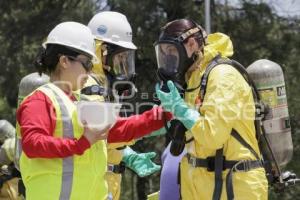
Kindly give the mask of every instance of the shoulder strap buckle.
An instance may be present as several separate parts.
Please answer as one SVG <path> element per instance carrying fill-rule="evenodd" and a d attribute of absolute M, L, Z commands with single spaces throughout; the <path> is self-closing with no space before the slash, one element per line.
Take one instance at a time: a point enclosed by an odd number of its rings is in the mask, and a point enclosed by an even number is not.
<path fill-rule="evenodd" d="M 197 161 L 196 157 L 191 156 L 189 159 L 189 164 L 193 166 L 195 169 L 197 166 Z"/>
<path fill-rule="evenodd" d="M 247 161 L 249 160 L 241 160 L 237 162 L 233 167 L 233 171 L 236 172 L 246 172 L 250 170 L 249 163 Z"/>

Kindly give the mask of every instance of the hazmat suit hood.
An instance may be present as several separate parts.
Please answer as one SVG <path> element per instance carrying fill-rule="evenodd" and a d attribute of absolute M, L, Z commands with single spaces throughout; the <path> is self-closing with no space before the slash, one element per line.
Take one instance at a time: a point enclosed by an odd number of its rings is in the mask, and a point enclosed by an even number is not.
<path fill-rule="evenodd" d="M 218 33 L 213 33 L 208 35 L 207 40 L 207 45 L 205 45 L 204 50 L 204 56 L 203 60 L 200 65 L 201 66 L 194 71 L 193 71 L 188 81 L 188 87 L 186 88 L 194 88 L 198 86 L 199 86 L 201 79 L 202 75 L 204 74 L 205 70 L 208 65 L 219 53 L 221 57 L 231 57 L 233 54 L 233 45 L 231 40 L 229 36 L 223 33 L 217 32 Z M 185 94 L 185 98 L 187 102 L 191 105 L 194 105 L 195 98 L 199 93 L 199 87 L 198 89 L 193 91 L 194 92 L 188 92 Z"/>
<path fill-rule="evenodd" d="M 92 74 L 100 81 L 103 86 L 107 86 L 107 81 L 104 70 L 103 71 L 102 60 L 102 51 L 101 46 L 103 42 L 98 40 L 96 40 L 96 53 L 98 61 L 99 62 L 94 62 L 93 65 Z"/>
<path fill-rule="evenodd" d="M 96 40 L 95 44 L 96 48 L 96 52 L 97 60 L 93 62 L 93 65 L 92 72 L 89 76 L 86 83 L 85 82 L 84 88 L 75 92 L 75 95 L 79 97 L 77 98 L 80 99 L 84 100 L 84 95 L 88 95 L 89 95 L 88 99 L 92 101 L 98 100 L 100 101 L 104 101 L 105 97 L 103 97 L 107 95 L 107 90 L 105 89 L 108 86 L 107 81 L 104 70 L 103 71 L 102 60 L 102 48 L 101 50 L 102 41 Z M 83 95 L 80 95 L 80 93 L 83 94 Z"/>

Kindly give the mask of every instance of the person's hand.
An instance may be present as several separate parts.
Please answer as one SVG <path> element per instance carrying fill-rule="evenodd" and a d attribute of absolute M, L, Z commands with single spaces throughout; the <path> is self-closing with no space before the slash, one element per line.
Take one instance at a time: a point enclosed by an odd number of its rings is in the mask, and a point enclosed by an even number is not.
<path fill-rule="evenodd" d="M 86 123 L 85 121 L 83 122 L 84 128 L 84 132 L 83 134 L 89 142 L 90 144 L 91 145 L 97 142 L 97 141 L 107 139 L 108 135 L 108 132 L 111 126 L 112 125 L 108 125 L 102 129 L 101 130 L 93 128 L 88 127 L 87 121 Z"/>
<path fill-rule="evenodd" d="M 170 92 L 164 92 L 160 90 L 158 85 L 156 85 L 156 89 L 157 97 L 159 98 L 164 109 L 173 113 L 176 119 L 180 120 L 184 125 L 187 129 L 191 129 L 199 118 L 200 115 L 198 111 L 191 108 L 187 105 L 181 97 L 177 89 L 172 81 L 168 81 L 167 84 L 168 87 Z"/>
<path fill-rule="evenodd" d="M 161 102 L 161 104 L 165 110 L 170 112 L 174 113 L 174 105 L 179 103 L 184 102 L 179 93 L 177 89 L 172 81 L 168 81 L 167 84 L 168 87 L 170 92 L 164 92 L 160 89 L 159 84 L 156 84 L 156 92 L 157 96 Z"/>
<path fill-rule="evenodd" d="M 136 172 L 137 173 L 139 177 L 145 177 L 157 172 L 161 169 L 161 166 L 154 163 L 151 159 L 153 159 L 156 155 L 156 153 L 154 152 L 150 152 L 146 153 L 143 153 L 137 154 L 137 158 L 133 164 L 133 166 L 132 170 Z"/>
<path fill-rule="evenodd" d="M 156 152 L 140 153 L 139 154 L 130 149 L 130 152 L 126 154 L 128 155 L 124 155 L 122 160 L 125 162 L 126 167 L 127 167 L 134 171 L 140 177 L 144 177 L 152 174 L 160 170 L 161 168 L 161 166 L 154 163 L 151 159 L 152 159 L 156 156 Z"/>

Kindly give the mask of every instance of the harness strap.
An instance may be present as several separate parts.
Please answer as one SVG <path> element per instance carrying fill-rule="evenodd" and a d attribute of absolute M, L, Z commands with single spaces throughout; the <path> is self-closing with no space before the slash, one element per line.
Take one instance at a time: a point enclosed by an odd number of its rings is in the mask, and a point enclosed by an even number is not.
<path fill-rule="evenodd" d="M 194 167 L 202 167 L 207 168 L 208 171 L 215 171 L 215 186 L 213 196 L 213 200 L 219 200 L 221 196 L 223 180 L 222 179 L 222 171 L 226 169 L 230 169 L 226 177 L 226 184 L 227 200 L 234 200 L 234 194 L 233 189 L 232 176 L 233 172 L 246 172 L 252 169 L 263 167 L 263 162 L 255 151 L 240 135 L 235 129 L 232 129 L 231 135 L 242 145 L 248 149 L 256 158 L 258 160 L 250 160 L 230 161 L 226 160 L 223 154 L 223 148 L 216 150 L 216 157 L 209 157 L 205 159 L 198 158 L 194 157 L 187 153 L 188 162 Z M 214 163 L 214 165 L 211 164 Z"/>
<path fill-rule="evenodd" d="M 213 200 L 218 200 L 221 198 L 222 186 L 223 181 L 222 178 L 222 172 L 223 170 L 230 169 L 227 175 L 226 176 L 226 185 L 227 199 L 229 200 L 233 200 L 234 198 L 233 185 L 232 176 L 234 172 L 247 172 L 253 169 L 259 168 L 263 167 L 263 161 L 261 160 L 225 160 L 224 156 L 222 154 L 222 158 L 218 160 L 224 162 L 219 166 L 220 164 L 216 162 L 217 157 L 217 153 L 215 157 L 209 157 L 205 159 L 199 158 L 197 158 L 189 154 L 186 155 L 186 156 L 188 160 L 188 163 L 194 167 L 194 168 L 198 167 L 202 167 L 207 169 L 207 171 L 211 172 L 215 172 L 215 186 L 213 196 Z M 216 151 L 220 154 L 222 149 L 220 149 Z M 219 171 L 221 168 L 221 177 L 219 173 Z M 216 172 L 217 170 L 218 172 L 217 174 Z"/>
<path fill-rule="evenodd" d="M 213 194 L 213 200 L 219 200 L 221 196 L 222 190 L 223 181 L 222 178 L 223 165 L 225 158 L 224 160 L 223 153 L 223 148 L 216 150 L 216 154 L 214 162 L 215 166 L 215 186 Z"/>
<path fill-rule="evenodd" d="M 241 144 L 245 147 L 254 155 L 257 160 L 261 159 L 259 157 L 259 156 L 253 148 L 245 141 L 235 129 L 232 129 L 231 135 Z"/>
<path fill-rule="evenodd" d="M 263 163 L 262 160 L 225 160 L 224 158 L 224 161 L 222 165 L 222 168 L 223 170 L 230 169 L 234 168 L 234 172 L 243 172 L 248 171 L 251 169 L 261 167 Z M 214 165 L 214 161 L 215 157 L 209 157 L 204 159 L 202 158 L 197 158 L 189 154 L 186 154 L 187 160 L 188 158 L 188 163 L 195 168 L 198 167 L 202 167 L 207 169 L 207 171 L 212 172 L 214 172 L 215 168 Z"/>
<path fill-rule="evenodd" d="M 234 200 L 233 182 L 232 179 L 233 172 L 247 172 L 253 169 L 259 168 L 263 167 L 263 163 L 262 160 L 243 160 L 238 162 L 231 168 L 226 176 L 226 185 L 227 199 L 230 200 Z"/>
<path fill-rule="evenodd" d="M 206 92 L 206 88 L 208 80 L 209 75 L 212 69 L 216 66 L 222 63 L 219 61 L 221 60 L 221 56 L 219 53 L 209 64 L 206 69 L 201 79 L 200 86 L 201 86 L 200 89 L 200 97 L 202 101 L 204 101 L 204 97 Z"/>

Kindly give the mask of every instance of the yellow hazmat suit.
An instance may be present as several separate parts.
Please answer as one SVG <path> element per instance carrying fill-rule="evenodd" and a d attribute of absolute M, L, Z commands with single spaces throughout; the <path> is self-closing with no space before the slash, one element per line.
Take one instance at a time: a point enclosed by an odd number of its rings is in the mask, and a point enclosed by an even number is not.
<path fill-rule="evenodd" d="M 147 196 L 147 200 L 159 200 L 159 191 L 148 195 Z"/>
<path fill-rule="evenodd" d="M 193 136 L 194 140 L 186 146 L 188 154 L 194 157 L 204 159 L 208 157 L 215 156 L 216 150 L 224 147 L 224 155 L 227 160 L 255 160 L 255 158 L 248 149 L 241 145 L 236 139 L 231 136 L 232 127 L 240 134 L 243 139 L 247 141 L 256 152 L 260 152 L 255 135 L 255 129 L 253 121 L 255 110 L 251 89 L 240 73 L 233 67 L 229 65 L 221 64 L 213 69 L 210 74 L 204 99 L 199 111 L 201 116 L 194 125 L 187 133 L 189 137 Z M 181 191 L 182 199 L 187 200 L 200 199 L 207 200 L 212 199 L 215 185 L 215 176 L 214 172 L 208 172 L 206 168 L 198 167 L 194 167 L 188 163 L 187 157 L 184 157 L 180 164 L 181 182 Z M 268 184 L 266 178 L 264 168 L 257 168 L 246 172 L 237 172 L 233 173 L 233 189 L 236 200 L 266 200 L 268 192 Z M 200 68 L 194 71 L 188 81 L 188 88 L 194 88 L 198 86 L 207 66 L 213 58 L 220 53 L 222 57 L 230 57 L 233 53 L 233 47 L 230 38 L 224 34 L 220 33 L 216 33 L 208 36 L 208 44 L 204 49 L 204 61 L 201 62 Z M 199 88 L 191 92 L 185 92 L 185 100 L 189 106 L 198 108 L 197 102 L 199 102 Z M 227 199 L 226 194 L 226 176 L 229 170 L 228 169 L 222 172 L 223 180 L 223 186 L 221 199 Z"/>
<path fill-rule="evenodd" d="M 14 178 L 5 182 L 2 187 L 0 191 L 0 200 L 19 200 L 24 199 L 20 196 L 18 196 L 18 184 L 19 178 Z M 0 176 L 2 175 L 0 172 Z"/>
<path fill-rule="evenodd" d="M 0 157 L 1 163 L 0 161 L 1 167 L 1 171 L 5 171 L 10 170 L 8 166 L 9 165 L 13 162 L 14 156 L 15 138 L 9 138 L 7 139 L 6 139 L 1 147 L 0 151 L 1 153 L 0 152 L 1 159 Z M 18 194 L 18 183 L 19 179 L 18 177 L 14 177 L 5 181 L 0 189 L 0 200 L 15 200 L 22 199 Z M 5 175 L 0 172 L 0 176 L 7 176 Z M 4 158 L 1 157 L 3 156 Z"/>
<path fill-rule="evenodd" d="M 18 196 L 18 183 L 20 178 L 16 177 L 13 178 L 8 180 L 4 182 L 1 188 L 0 193 L 0 200 L 4 200 L 8 199 L 15 200 L 20 199 L 22 198 Z M 2 150 L 5 155 L 5 159 L 2 159 L 1 157 L 1 165 L 2 169 L 1 171 L 6 171 L 6 169 L 9 169 L 8 165 L 12 163 L 14 159 L 15 142 L 15 138 L 9 138 L 7 139 L 6 139 L 1 147 L 1 151 L 2 153 Z M 0 172 L 0 176 L 6 176 L 4 175 Z"/>

